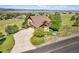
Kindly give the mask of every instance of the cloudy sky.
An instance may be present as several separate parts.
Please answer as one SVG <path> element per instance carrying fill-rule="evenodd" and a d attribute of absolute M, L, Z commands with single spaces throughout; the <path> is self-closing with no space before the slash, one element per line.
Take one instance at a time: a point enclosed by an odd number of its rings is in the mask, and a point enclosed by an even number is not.
<path fill-rule="evenodd" d="M 18 9 L 42 9 L 55 10 L 79 10 L 79 5 L 0 5 L 0 8 L 5 8 Z"/>

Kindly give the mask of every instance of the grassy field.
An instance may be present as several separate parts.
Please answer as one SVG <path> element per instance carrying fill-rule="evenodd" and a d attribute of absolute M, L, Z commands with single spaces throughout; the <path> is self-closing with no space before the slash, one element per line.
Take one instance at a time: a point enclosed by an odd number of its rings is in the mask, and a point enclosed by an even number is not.
<path fill-rule="evenodd" d="M 75 14 L 61 14 L 62 21 L 62 25 L 60 29 L 60 33 L 61 31 L 60 36 L 66 36 L 71 34 L 76 33 L 78 32 L 79 33 L 79 31 L 78 31 L 79 27 L 76 27 L 76 28 L 72 26 L 74 23 L 75 22 L 70 20 L 72 16 L 73 15 Z M 63 28 L 63 29 L 62 30 L 62 28 Z"/>
<path fill-rule="evenodd" d="M 14 38 L 12 34 L 7 36 L 5 41 L 0 45 L 0 51 L 3 52 L 10 52 L 14 45 Z"/>
<path fill-rule="evenodd" d="M 73 22 L 70 21 L 71 18 L 73 14 L 61 14 L 62 24 L 60 30 L 61 31 L 64 26 L 67 26 L 72 27 Z"/>
<path fill-rule="evenodd" d="M 72 25 L 73 23 L 74 22 L 70 22 L 70 20 L 73 14 L 61 14 L 62 21 L 62 25 Z"/>
<path fill-rule="evenodd" d="M 25 21 L 22 19 L 10 19 L 8 20 L 0 20 L 0 33 L 1 31 L 4 35 L 5 33 L 5 28 L 7 25 L 11 25 L 16 24 L 20 29 L 22 27 L 22 23 Z"/>

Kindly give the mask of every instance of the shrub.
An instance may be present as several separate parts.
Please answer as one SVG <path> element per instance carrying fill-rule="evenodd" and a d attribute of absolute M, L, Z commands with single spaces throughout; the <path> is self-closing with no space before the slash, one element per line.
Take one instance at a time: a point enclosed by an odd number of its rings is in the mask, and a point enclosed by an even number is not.
<path fill-rule="evenodd" d="M 53 31 L 54 30 L 49 29 L 49 32 L 46 32 L 46 35 L 52 35 Z"/>
<path fill-rule="evenodd" d="M 41 16 L 45 14 L 43 12 L 39 12 L 39 16 L 40 14 Z"/>
<path fill-rule="evenodd" d="M 59 16 L 61 14 L 59 12 L 55 12 L 55 15 Z"/>
<path fill-rule="evenodd" d="M 34 36 L 40 37 L 44 37 L 45 33 L 43 28 L 39 27 L 41 28 L 37 28 L 34 33 Z"/>
<path fill-rule="evenodd" d="M 17 25 L 8 25 L 5 29 L 6 33 L 9 34 L 13 34 L 19 31 L 19 27 L 18 29 Z"/>
<path fill-rule="evenodd" d="M 72 33 L 79 33 L 79 27 L 72 27 L 72 31 L 71 29 Z"/>
<path fill-rule="evenodd" d="M 73 15 L 70 20 L 72 21 L 75 20 L 75 15 Z"/>
<path fill-rule="evenodd" d="M 49 27 L 50 29 L 54 31 L 58 31 L 58 28 L 56 24 L 54 26 L 52 23 Z"/>
<path fill-rule="evenodd" d="M 22 28 L 28 28 L 27 21 L 28 23 L 28 17 L 26 17 L 25 20 L 22 25 Z"/>
<path fill-rule="evenodd" d="M 1 32 L 0 35 L 0 45 L 4 42 L 6 38 L 5 35 L 4 36 Z"/>
<path fill-rule="evenodd" d="M 61 28 L 60 32 L 60 36 L 64 37 L 65 36 L 69 36 L 67 35 L 71 34 L 71 27 L 67 25 L 65 25 Z"/>
<path fill-rule="evenodd" d="M 75 21 L 73 25 L 71 26 L 79 26 L 79 16 L 78 16 Z"/>
<path fill-rule="evenodd" d="M 32 36 L 31 43 L 34 45 L 39 45 L 44 43 L 45 42 L 44 37 L 38 37 L 34 36 L 33 38 Z"/>
<path fill-rule="evenodd" d="M 49 18 L 50 18 L 52 22 L 53 20 L 53 15 L 51 14 L 49 14 Z"/>
<path fill-rule="evenodd" d="M 51 20 L 51 24 L 49 28 L 55 31 L 58 31 L 60 29 L 61 23 L 61 18 L 59 14 L 55 14 L 53 17 L 52 22 Z"/>
<path fill-rule="evenodd" d="M 4 36 L 1 32 L 0 35 L 0 37 L 3 37 Z"/>
<path fill-rule="evenodd" d="M 23 22 L 22 27 L 22 28 L 26 28 L 27 30 L 28 27 L 27 22 Z"/>
<path fill-rule="evenodd" d="M 13 27 L 14 33 L 15 33 L 19 31 L 19 29 L 17 25 L 13 25 L 14 29 Z"/>

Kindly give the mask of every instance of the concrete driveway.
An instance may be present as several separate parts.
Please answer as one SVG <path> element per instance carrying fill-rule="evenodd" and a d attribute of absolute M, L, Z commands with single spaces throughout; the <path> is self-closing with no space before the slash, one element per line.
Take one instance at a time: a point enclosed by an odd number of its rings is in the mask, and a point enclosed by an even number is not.
<path fill-rule="evenodd" d="M 26 51 L 29 50 L 37 48 L 31 44 L 30 40 L 33 35 L 34 29 L 32 28 L 27 28 L 29 29 L 24 29 L 14 34 L 15 44 L 11 52 L 15 53 L 20 52 Z"/>

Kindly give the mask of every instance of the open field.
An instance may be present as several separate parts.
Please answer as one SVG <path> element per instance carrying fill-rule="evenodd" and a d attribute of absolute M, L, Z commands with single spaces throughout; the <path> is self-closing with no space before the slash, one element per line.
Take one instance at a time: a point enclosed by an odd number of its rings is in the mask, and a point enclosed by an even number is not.
<path fill-rule="evenodd" d="M 74 14 L 61 14 L 62 21 L 62 25 L 72 25 L 73 22 L 70 22 L 70 20 L 73 15 Z"/>
<path fill-rule="evenodd" d="M 79 29 L 79 27 L 75 27 L 75 28 L 71 26 L 73 25 L 75 21 L 72 21 L 70 20 L 71 18 L 74 14 L 61 14 L 62 22 L 62 26 L 61 26 L 62 28 L 65 24 L 66 25 L 68 26 L 72 28 L 70 29 L 75 31 Z"/>
<path fill-rule="evenodd" d="M 25 21 L 22 19 L 11 19 L 7 20 L 1 20 L 0 23 L 0 33 L 1 31 L 4 35 L 5 33 L 5 27 L 8 25 L 12 25 L 16 24 L 20 29 L 22 27 L 22 23 Z"/>

